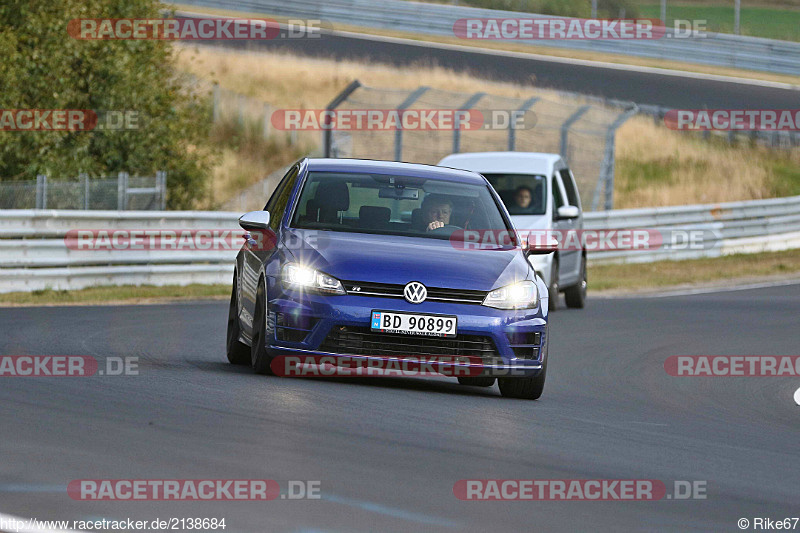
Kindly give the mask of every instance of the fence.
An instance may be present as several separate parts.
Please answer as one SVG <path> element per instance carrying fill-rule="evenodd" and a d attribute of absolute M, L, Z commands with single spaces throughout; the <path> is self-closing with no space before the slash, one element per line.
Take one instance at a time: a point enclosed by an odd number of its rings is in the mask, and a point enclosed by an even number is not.
<path fill-rule="evenodd" d="M 16 181 L 0 181 L 0 209 L 33 209 L 132 210 L 164 210 L 166 205 L 166 172 L 158 171 L 154 177 L 131 176 L 127 173 L 121 171 L 116 178 L 91 178 L 87 175 L 80 175 L 77 179 L 52 181 L 45 175 L 38 175 L 36 180 Z"/>
<path fill-rule="evenodd" d="M 41 211 L 0 211 L 0 293 L 46 289 L 76 289 L 98 285 L 184 285 L 192 283 L 229 283 L 236 253 L 235 249 L 201 250 L 131 250 L 97 251 L 76 250 L 67 246 L 65 240 L 68 231 L 79 229 L 133 229 L 228 230 L 237 235 L 242 232 L 237 223 L 238 212 L 131 212 Z M 708 248 L 688 249 L 672 245 L 648 251 L 615 251 L 589 252 L 590 264 L 617 262 L 648 262 L 667 259 L 674 260 L 800 248 L 800 196 L 796 197 L 733 203 L 609 211 L 586 214 L 585 221 L 588 229 L 623 229 L 698 230 L 714 236 Z"/>
<path fill-rule="evenodd" d="M 627 109 L 598 104 L 592 105 L 576 95 L 562 93 L 538 96 L 525 99 L 504 97 L 482 93 L 468 94 L 423 87 L 413 90 L 382 89 L 364 86 L 356 81 L 329 105 L 328 109 L 429 110 L 478 110 L 487 122 L 493 111 L 524 112 L 525 128 L 502 128 L 454 129 L 450 131 L 415 129 L 417 130 L 373 131 L 369 130 L 335 131 L 327 130 L 324 136 L 325 153 L 333 157 L 351 157 L 409 161 L 434 164 L 447 155 L 456 152 L 497 151 L 509 150 L 560 153 L 573 169 L 582 198 L 591 199 L 592 210 L 602 205 L 609 209 L 613 206 L 614 140 L 617 129 L 639 109 L 632 103 Z"/>
<path fill-rule="evenodd" d="M 551 18 L 543 15 L 429 3 L 422 3 L 399 0 L 294 0 L 290 2 L 283 0 L 187 0 L 182 4 L 245 12 L 260 13 L 281 17 L 317 19 L 332 23 L 429 35 L 454 36 L 453 27 L 458 19 L 494 18 Z M 653 40 L 528 40 L 511 41 L 524 44 L 609 53 L 787 74 L 800 73 L 800 43 L 713 33 L 680 38 L 668 28 L 664 38 Z"/>

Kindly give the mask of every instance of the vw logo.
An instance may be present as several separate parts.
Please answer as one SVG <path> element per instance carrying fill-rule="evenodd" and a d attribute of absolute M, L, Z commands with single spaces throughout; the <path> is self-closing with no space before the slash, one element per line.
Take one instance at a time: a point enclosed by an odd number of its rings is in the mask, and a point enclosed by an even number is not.
<path fill-rule="evenodd" d="M 409 303 L 416 304 L 422 303 L 427 297 L 427 288 L 421 283 L 416 281 L 412 281 L 405 286 L 404 291 L 404 297 Z"/>

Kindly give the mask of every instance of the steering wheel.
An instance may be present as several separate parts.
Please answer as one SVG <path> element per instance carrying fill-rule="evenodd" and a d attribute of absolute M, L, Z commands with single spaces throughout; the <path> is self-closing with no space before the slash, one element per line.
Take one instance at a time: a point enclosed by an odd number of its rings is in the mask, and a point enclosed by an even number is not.
<path fill-rule="evenodd" d="M 440 233 L 444 234 L 446 232 L 452 233 L 463 228 L 460 227 L 455 225 L 448 225 L 450 224 L 437 228 L 428 231 L 428 233 Z"/>

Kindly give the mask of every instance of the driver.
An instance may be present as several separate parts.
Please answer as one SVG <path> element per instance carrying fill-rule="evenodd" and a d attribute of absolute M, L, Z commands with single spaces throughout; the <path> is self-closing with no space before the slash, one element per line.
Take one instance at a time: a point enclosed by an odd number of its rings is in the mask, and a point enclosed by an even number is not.
<path fill-rule="evenodd" d="M 422 211 L 422 217 L 427 231 L 431 231 L 445 226 L 450 224 L 450 219 L 453 209 L 453 202 L 444 196 L 433 195 L 425 197 L 421 207 Z"/>

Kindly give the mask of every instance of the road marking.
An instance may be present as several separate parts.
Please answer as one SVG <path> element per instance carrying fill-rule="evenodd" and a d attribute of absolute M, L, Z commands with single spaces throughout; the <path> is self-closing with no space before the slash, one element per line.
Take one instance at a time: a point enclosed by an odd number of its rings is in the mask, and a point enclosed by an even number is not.
<path fill-rule="evenodd" d="M 408 511 L 379 504 L 372 502 L 348 498 L 332 494 L 322 495 L 323 500 L 350 506 L 396 518 L 435 526 L 461 529 L 463 525 L 451 520 Z"/>
<path fill-rule="evenodd" d="M 47 529 L 40 527 L 32 527 L 32 518 L 23 518 L 11 515 L 0 513 L 0 523 L 5 523 L 6 527 L 5 529 L 0 529 L 1 532 L 16 533 L 84 533 L 72 530 L 60 529 L 55 530 L 51 529 Z M 25 524 L 25 527 L 11 529 L 8 524 L 12 522 L 21 522 Z M 70 520 L 39 520 L 39 522 L 73 522 Z"/>
<path fill-rule="evenodd" d="M 677 70 L 664 68 L 633 65 L 555 56 L 525 52 L 481 48 L 473 46 L 444 43 L 406 38 L 376 35 L 340 30 L 328 30 L 320 27 L 320 33 L 331 35 L 371 41 L 408 45 L 426 48 L 432 48 L 486 55 L 501 56 L 566 64 L 661 75 L 757 86 L 791 90 L 800 90 L 800 85 L 787 83 L 738 77 Z M 204 18 L 210 15 L 195 12 L 183 11 L 176 11 L 175 15 L 193 18 Z M 641 59 L 653 59 L 648 57 L 631 56 Z M 709 65 L 697 64 L 698 67 L 708 67 Z"/>
<path fill-rule="evenodd" d="M 800 406 L 800 388 L 798 388 L 796 392 L 795 390 L 794 396 L 794 400 L 798 406 L 799 404 Z"/>

